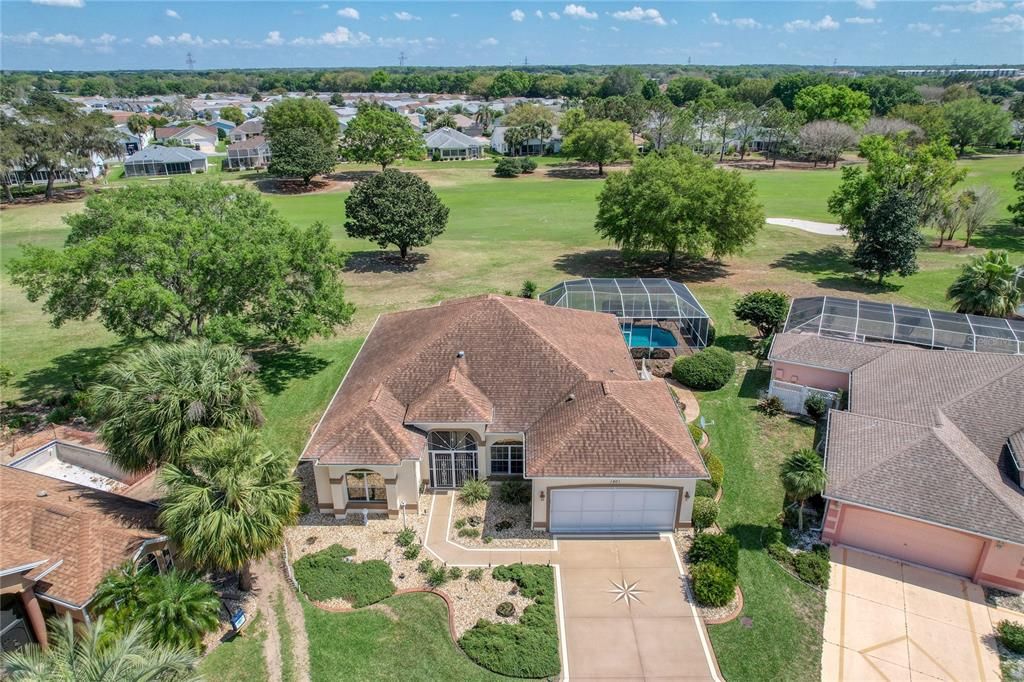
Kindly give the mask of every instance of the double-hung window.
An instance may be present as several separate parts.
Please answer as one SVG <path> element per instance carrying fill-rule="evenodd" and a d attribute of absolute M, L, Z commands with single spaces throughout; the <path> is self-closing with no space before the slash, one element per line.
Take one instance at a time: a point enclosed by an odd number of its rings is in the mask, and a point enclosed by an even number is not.
<path fill-rule="evenodd" d="M 490 474 L 495 475 L 522 475 L 524 471 L 524 448 L 521 442 L 504 441 L 490 445 Z"/>

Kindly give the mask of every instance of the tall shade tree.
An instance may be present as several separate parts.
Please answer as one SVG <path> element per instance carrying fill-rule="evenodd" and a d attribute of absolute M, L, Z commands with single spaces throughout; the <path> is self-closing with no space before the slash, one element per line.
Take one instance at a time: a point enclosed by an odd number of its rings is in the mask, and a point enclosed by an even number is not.
<path fill-rule="evenodd" d="M 113 461 L 128 472 L 144 471 L 154 465 L 181 460 L 189 435 L 197 429 L 215 429 L 262 425 L 263 417 L 260 407 L 261 393 L 254 363 L 232 346 L 216 346 L 204 340 L 194 340 L 175 344 L 153 344 L 132 352 L 101 370 L 98 381 L 90 390 L 90 397 L 99 418 L 103 420 L 99 431 Z"/>
<path fill-rule="evenodd" d="M 106 328 L 122 337 L 147 336 L 170 340 L 196 336 L 232 338 L 255 332 L 283 341 L 303 341 L 316 334 L 328 334 L 351 319 L 353 307 L 345 301 L 340 275 L 344 257 L 331 243 L 327 229 L 319 223 L 303 230 L 292 226 L 256 191 L 226 184 L 177 180 L 161 185 L 137 185 L 89 197 L 85 210 L 63 218 L 71 228 L 63 250 L 29 246 L 12 266 L 13 281 L 24 288 L 30 301 L 46 298 L 43 307 L 55 326 L 97 315 Z"/>
<path fill-rule="evenodd" d="M 238 106 L 226 106 L 220 109 L 219 116 L 221 119 L 232 123 L 236 126 L 240 125 L 245 122 L 246 117 L 243 111 Z"/>
<path fill-rule="evenodd" d="M 1011 222 L 1018 227 L 1024 227 L 1024 165 L 1022 167 L 1013 172 L 1012 176 L 1014 180 L 1013 187 L 1017 194 L 1014 202 L 1007 206 L 1007 210 L 1011 213 Z"/>
<path fill-rule="evenodd" d="M 857 267 L 876 274 L 878 284 L 882 284 L 885 278 L 895 272 L 904 278 L 918 271 L 917 250 L 925 242 L 918 228 L 921 213 L 918 201 L 906 191 L 890 186 L 874 197 L 864 211 L 863 224 L 856 234 L 851 234 L 855 247 L 850 261 Z"/>
<path fill-rule="evenodd" d="M 568 156 L 583 161 L 597 164 L 599 177 L 603 175 L 604 164 L 633 159 L 636 153 L 629 127 L 626 123 L 600 119 L 583 121 L 565 140 L 561 151 Z"/>
<path fill-rule="evenodd" d="M 785 322 L 789 307 L 789 298 L 785 293 L 769 290 L 753 291 L 743 296 L 734 304 L 733 311 L 737 319 L 747 322 L 756 328 L 762 338 L 774 332 Z"/>
<path fill-rule="evenodd" d="M 245 427 L 234 430 L 204 431 L 192 436 L 187 456 L 178 464 L 169 463 L 160 471 L 160 479 L 167 493 L 161 503 L 160 521 L 168 536 L 174 540 L 183 558 L 201 567 L 239 572 L 240 589 L 251 590 L 250 562 L 263 556 L 281 543 L 285 526 L 293 522 L 298 512 L 300 487 L 292 473 L 293 461 L 287 453 L 276 453 L 264 445 L 257 431 Z"/>
<path fill-rule="evenodd" d="M 1012 315 L 1024 299 L 1024 279 L 1018 279 L 1019 266 L 1011 265 L 1007 251 L 990 251 L 983 255 L 971 258 L 947 291 L 946 298 L 952 301 L 956 312 L 996 317 L 1006 317 Z"/>
<path fill-rule="evenodd" d="M 992 218 L 1000 199 L 999 194 L 989 186 L 981 186 L 974 188 L 969 188 L 960 193 L 958 199 L 963 215 L 963 222 L 965 230 L 965 247 L 969 247 L 972 239 L 977 230 L 985 226 Z"/>
<path fill-rule="evenodd" d="M 135 626 L 122 636 L 112 637 L 102 616 L 89 624 L 76 624 L 69 615 L 49 620 L 49 648 L 43 651 L 38 645 L 30 645 L 20 650 L 4 653 L 1 666 L 6 680 L 13 682 L 151 682 L 198 682 L 203 678 L 196 672 L 197 654 L 192 651 L 151 645 L 146 627 L 142 625 Z"/>
<path fill-rule="evenodd" d="M 788 111 L 779 99 L 771 99 L 759 108 L 760 118 L 759 123 L 765 142 L 765 153 L 772 159 L 772 167 L 775 168 L 780 154 L 780 150 L 796 138 L 800 125 L 800 114 Z"/>
<path fill-rule="evenodd" d="M 406 118 L 397 113 L 378 107 L 363 105 L 354 119 L 349 122 L 342 136 L 341 147 L 342 155 L 348 160 L 360 163 L 371 163 L 380 165 L 383 170 L 400 158 L 417 159 L 424 157 L 425 149 L 423 138 L 411 125 Z"/>
<path fill-rule="evenodd" d="M 807 121 L 832 120 L 855 126 L 863 124 L 868 118 L 871 112 L 871 101 L 869 96 L 862 92 L 856 92 L 845 86 L 823 84 L 806 87 L 799 91 L 794 100 L 794 106 L 797 111 L 801 112 Z"/>
<path fill-rule="evenodd" d="M 314 176 L 330 172 L 337 162 L 337 146 L 332 143 L 326 143 L 310 129 L 296 128 L 285 130 L 274 135 L 269 141 L 271 152 L 271 159 L 268 169 L 269 173 L 276 176 L 301 178 L 307 187 Z"/>
<path fill-rule="evenodd" d="M 647 252 L 660 250 L 667 253 L 667 265 L 672 266 L 678 253 L 696 259 L 709 255 L 718 258 L 737 252 L 752 242 L 764 224 L 764 208 L 757 202 L 753 182 L 745 179 L 737 172 L 714 167 L 711 161 L 697 156 L 687 149 L 673 147 L 664 155 L 652 155 L 639 160 L 631 172 L 611 174 L 599 196 L 599 205 L 595 228 L 601 237 L 614 241 L 628 258 Z"/>
<path fill-rule="evenodd" d="M 0 184 L 3 188 L 5 199 L 10 202 L 14 199 L 11 189 L 9 178 L 9 174 L 23 165 L 25 152 L 21 145 L 22 138 L 19 134 L 20 124 L 16 119 L 0 114 Z"/>
<path fill-rule="evenodd" d="M 995 146 L 1006 142 L 1012 134 L 1011 115 L 999 105 L 989 103 L 977 98 L 972 97 L 957 100 L 944 104 L 942 108 L 942 113 L 948 124 L 950 141 L 956 149 L 958 154 L 962 155 L 968 147 L 981 144 Z"/>
<path fill-rule="evenodd" d="M 541 121 L 547 122 L 549 125 L 553 125 L 556 119 L 555 112 L 541 104 L 523 103 L 512 108 L 502 119 L 502 125 L 509 126 L 531 126 Z"/>
<path fill-rule="evenodd" d="M 23 152 L 24 169 L 28 172 L 45 172 L 47 179 L 45 196 L 48 201 L 54 197 L 54 185 L 60 173 L 75 170 L 82 161 L 81 155 L 84 139 L 85 116 L 74 105 L 48 92 L 34 91 L 17 107 L 20 124 L 16 130 L 16 139 Z M 108 129 L 113 127 L 111 118 L 101 115 Z M 96 123 L 98 119 L 92 118 L 89 126 Z"/>
<path fill-rule="evenodd" d="M 798 526 L 802 532 L 804 523 L 804 510 L 807 499 L 823 491 L 827 483 L 827 475 L 824 469 L 821 456 L 813 449 L 805 448 L 796 451 L 784 460 L 780 468 L 780 478 L 784 489 L 788 497 L 799 504 Z"/>
<path fill-rule="evenodd" d="M 392 244 L 398 247 L 402 258 L 406 259 L 410 248 L 424 246 L 430 243 L 445 230 L 449 211 L 425 181 L 417 175 L 389 169 L 355 184 L 345 202 L 346 215 L 345 230 L 349 237 L 373 240 L 382 250 Z"/>
<path fill-rule="evenodd" d="M 264 121 L 264 132 L 269 140 L 273 140 L 274 136 L 288 130 L 301 129 L 314 132 L 325 145 L 336 145 L 340 130 L 337 116 L 327 103 L 315 98 L 288 98 L 280 101 L 267 108 L 263 115 Z"/>

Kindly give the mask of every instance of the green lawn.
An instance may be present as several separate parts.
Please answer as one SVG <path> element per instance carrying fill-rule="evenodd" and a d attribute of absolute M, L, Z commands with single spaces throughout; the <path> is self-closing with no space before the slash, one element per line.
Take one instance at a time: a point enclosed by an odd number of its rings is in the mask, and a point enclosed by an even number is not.
<path fill-rule="evenodd" d="M 266 632 L 261 622 L 261 618 L 258 614 L 250 625 L 232 640 L 221 644 L 200 662 L 199 671 L 204 679 L 216 682 L 250 682 L 254 680 L 264 680 L 268 678 L 263 652 L 263 643 L 266 636 Z"/>
<path fill-rule="evenodd" d="M 274 616 L 278 630 L 281 660 L 281 682 L 292 682 L 296 679 L 294 641 L 292 630 L 285 611 L 284 596 L 279 590 L 273 602 Z"/>
<path fill-rule="evenodd" d="M 324 611 L 304 602 L 306 625 L 310 643 L 311 679 L 315 682 L 332 682 L 336 680 L 374 680 L 403 682 L 407 680 L 457 680 L 466 682 L 507 679 L 484 670 L 473 663 L 457 649 L 449 634 L 447 608 L 443 600 L 432 594 L 413 593 L 392 597 L 372 607 L 348 613 L 333 613 Z"/>

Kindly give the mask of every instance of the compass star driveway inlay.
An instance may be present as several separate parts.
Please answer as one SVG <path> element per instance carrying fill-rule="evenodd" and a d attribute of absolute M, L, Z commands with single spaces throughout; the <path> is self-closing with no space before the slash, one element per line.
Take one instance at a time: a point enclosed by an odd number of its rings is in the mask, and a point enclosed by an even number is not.
<path fill-rule="evenodd" d="M 701 625 L 686 597 L 671 543 L 665 538 L 606 540 L 585 539 L 573 540 L 561 536 L 559 540 L 558 563 L 570 681 L 645 679 L 713 680 L 702 639 Z"/>

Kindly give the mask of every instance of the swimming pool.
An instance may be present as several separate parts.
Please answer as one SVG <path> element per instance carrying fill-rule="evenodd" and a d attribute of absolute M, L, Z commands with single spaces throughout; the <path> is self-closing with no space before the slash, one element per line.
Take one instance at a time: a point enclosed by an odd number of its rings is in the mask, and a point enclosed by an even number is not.
<path fill-rule="evenodd" d="M 668 330 L 652 325 L 641 325 L 632 327 L 632 334 L 630 334 L 626 325 L 622 325 L 623 332 L 631 348 L 675 348 L 678 344 L 674 335 Z"/>

